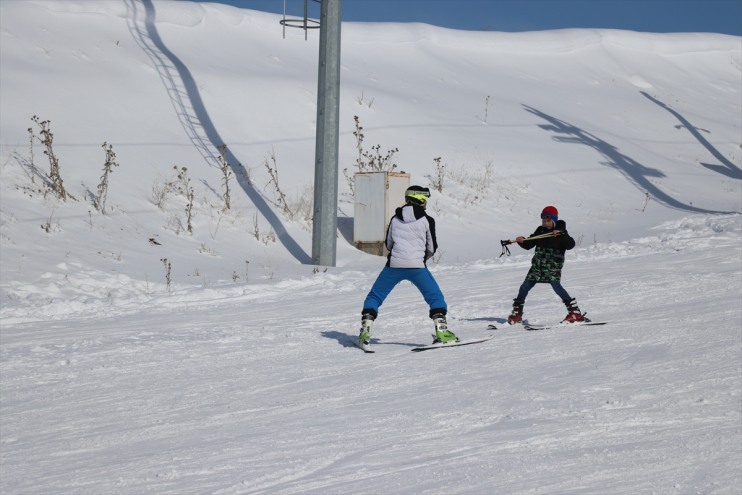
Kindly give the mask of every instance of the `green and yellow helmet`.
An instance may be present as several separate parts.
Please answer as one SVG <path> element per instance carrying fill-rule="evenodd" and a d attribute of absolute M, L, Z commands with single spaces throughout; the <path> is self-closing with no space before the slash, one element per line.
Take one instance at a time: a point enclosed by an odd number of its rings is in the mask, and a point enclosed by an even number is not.
<path fill-rule="evenodd" d="M 423 206 L 425 206 L 428 198 L 430 197 L 430 190 L 425 187 L 414 185 L 406 189 L 405 195 L 405 199 L 408 204 Z"/>

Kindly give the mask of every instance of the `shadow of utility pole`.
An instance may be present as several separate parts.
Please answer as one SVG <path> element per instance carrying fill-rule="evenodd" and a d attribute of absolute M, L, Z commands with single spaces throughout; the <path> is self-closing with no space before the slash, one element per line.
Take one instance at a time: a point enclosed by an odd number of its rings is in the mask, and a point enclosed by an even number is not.
<path fill-rule="evenodd" d="M 152 61 L 167 91 L 176 113 L 187 135 L 208 165 L 221 168 L 217 151 L 224 143 L 210 117 L 202 99 L 196 83 L 186 65 L 172 52 L 168 49 L 160 37 L 155 24 L 155 10 L 152 0 L 125 0 L 131 15 L 127 17 L 131 34 L 137 43 Z M 303 264 L 311 264 L 311 258 L 290 235 L 279 218 L 259 191 L 254 187 L 245 168 L 226 146 L 224 158 L 231 168 L 240 186 L 261 214 L 269 223 L 280 241 L 293 257 Z"/>
<path fill-rule="evenodd" d="M 647 167 L 618 151 L 616 147 L 582 129 L 526 105 L 522 105 L 527 111 L 547 121 L 549 125 L 539 125 L 542 129 L 558 134 L 553 139 L 559 142 L 588 145 L 605 157 L 607 161 L 601 163 L 617 170 L 643 193 L 649 194 L 651 198 L 668 207 L 695 213 L 718 214 L 729 214 L 737 212 L 729 212 L 703 209 L 681 202 L 663 191 L 649 180 L 652 178 L 666 177 L 664 173 L 657 169 Z"/>
<path fill-rule="evenodd" d="M 699 143 L 707 149 L 722 165 L 702 163 L 700 164 L 708 169 L 726 176 L 733 179 L 742 180 L 742 170 L 725 157 L 709 142 L 704 137 L 699 131 L 697 127 L 693 126 L 690 122 L 677 112 L 662 102 L 643 91 L 639 91 L 642 95 L 651 101 L 669 112 L 679 120 L 682 125 L 676 128 L 684 127 L 697 139 Z"/>

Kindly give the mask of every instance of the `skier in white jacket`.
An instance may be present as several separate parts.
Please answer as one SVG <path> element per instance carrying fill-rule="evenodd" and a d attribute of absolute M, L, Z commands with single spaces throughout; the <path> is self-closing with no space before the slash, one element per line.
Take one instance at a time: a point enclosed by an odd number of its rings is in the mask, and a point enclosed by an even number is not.
<path fill-rule="evenodd" d="M 438 250 L 434 219 L 426 213 L 425 209 L 430 193 L 429 189 L 421 186 L 411 186 L 405 193 L 406 204 L 402 207 L 398 208 L 389 223 L 385 242 L 389 253 L 386 265 L 378 276 L 364 302 L 362 313 L 362 325 L 359 337 L 359 345 L 365 349 L 369 349 L 372 325 L 378 314 L 379 307 L 397 284 L 404 280 L 410 281 L 421 293 L 430 309 L 429 314 L 434 323 L 435 328 L 434 343 L 456 341 L 457 337 L 448 329 L 446 320 L 447 306 L 439 286 L 426 266 L 426 261 Z"/>

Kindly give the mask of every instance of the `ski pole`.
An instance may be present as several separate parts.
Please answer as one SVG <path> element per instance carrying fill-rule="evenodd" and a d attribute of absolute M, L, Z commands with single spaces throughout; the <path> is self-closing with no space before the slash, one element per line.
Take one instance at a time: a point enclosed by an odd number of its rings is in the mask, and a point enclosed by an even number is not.
<path fill-rule="evenodd" d="M 506 254 L 509 256 L 511 255 L 508 245 L 517 242 L 516 240 L 501 240 L 502 252 L 500 256 L 501 257 Z M 556 233 L 552 231 L 551 233 L 543 234 L 523 239 L 526 241 L 535 240 L 557 236 L 561 234 L 561 232 Z"/>

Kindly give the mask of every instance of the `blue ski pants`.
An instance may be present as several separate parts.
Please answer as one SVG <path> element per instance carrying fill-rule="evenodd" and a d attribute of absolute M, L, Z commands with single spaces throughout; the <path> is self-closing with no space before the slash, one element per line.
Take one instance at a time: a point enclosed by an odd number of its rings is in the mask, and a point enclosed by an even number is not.
<path fill-rule="evenodd" d="M 401 281 L 406 280 L 410 281 L 420 292 L 431 310 L 441 310 L 445 314 L 447 311 L 447 305 L 440 289 L 435 279 L 427 268 L 392 268 L 387 266 L 381 271 L 369 292 L 364 302 L 363 310 L 373 310 L 374 314 L 378 313 L 379 308 L 390 293 Z"/>
<path fill-rule="evenodd" d="M 520 287 L 517 297 L 518 300 L 525 302 L 527 296 L 529 292 L 538 282 L 526 279 Z M 551 281 L 550 284 L 555 293 L 563 300 L 561 301 L 567 301 L 572 299 L 568 292 L 564 288 L 559 281 Z"/>

